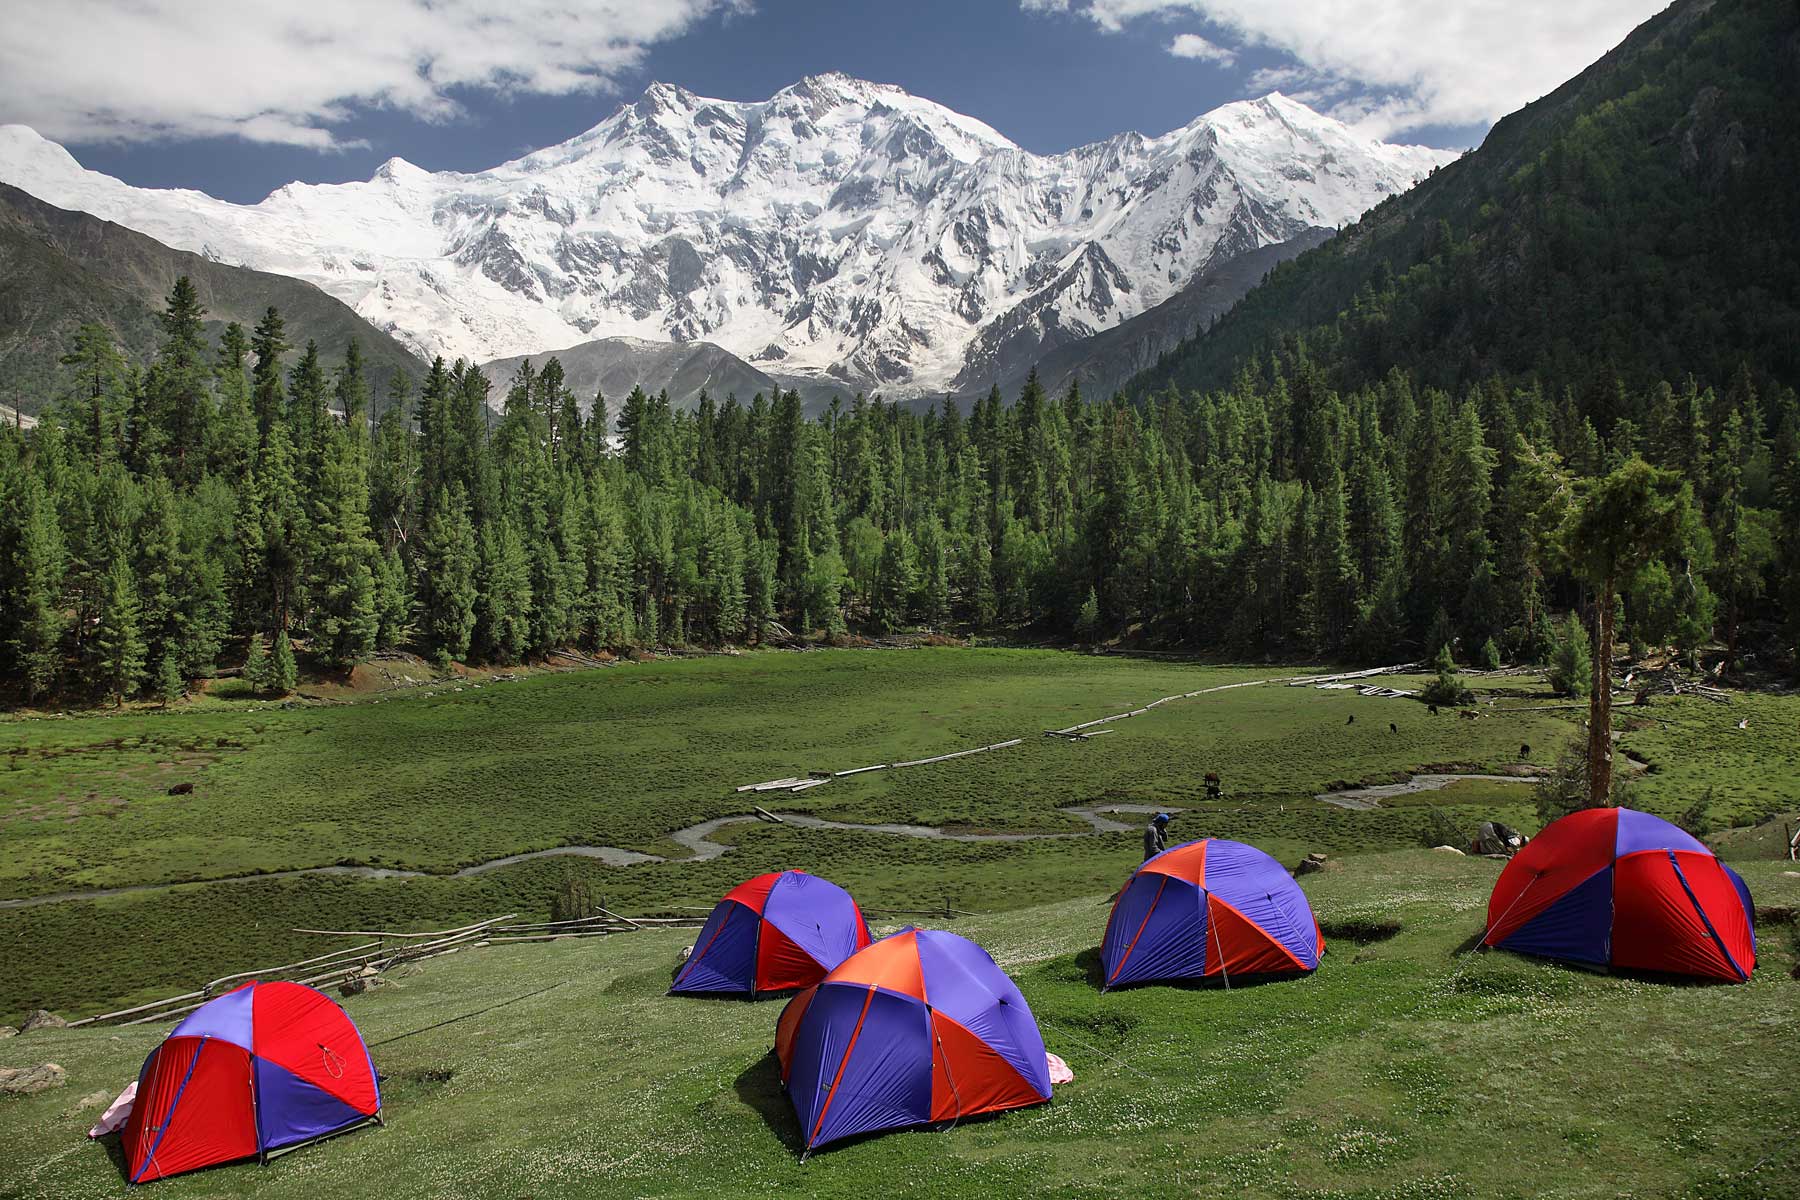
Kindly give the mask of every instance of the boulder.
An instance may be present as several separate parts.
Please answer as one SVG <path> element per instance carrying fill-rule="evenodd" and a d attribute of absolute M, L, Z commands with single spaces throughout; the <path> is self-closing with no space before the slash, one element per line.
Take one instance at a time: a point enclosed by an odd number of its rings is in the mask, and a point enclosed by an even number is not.
<path fill-rule="evenodd" d="M 0 1067 L 0 1095 L 32 1095 L 66 1085 L 67 1075 L 63 1067 L 54 1063 L 46 1063 L 35 1067 L 11 1068 Z"/>
<path fill-rule="evenodd" d="M 383 988 L 399 986 L 393 982 L 383 977 L 372 968 L 365 968 L 363 972 L 344 981 L 340 986 L 340 994 L 346 997 L 357 995 Z"/>
<path fill-rule="evenodd" d="M 19 1031 L 15 1028 L 11 1026 L 0 1025 L 0 1040 L 2 1040 L 16 1036 Z"/>
<path fill-rule="evenodd" d="M 63 1028 L 67 1026 L 67 1022 L 55 1014 L 43 1009 L 39 1009 L 32 1013 L 19 1029 L 19 1033 L 29 1033 L 39 1029 L 52 1028 Z"/>

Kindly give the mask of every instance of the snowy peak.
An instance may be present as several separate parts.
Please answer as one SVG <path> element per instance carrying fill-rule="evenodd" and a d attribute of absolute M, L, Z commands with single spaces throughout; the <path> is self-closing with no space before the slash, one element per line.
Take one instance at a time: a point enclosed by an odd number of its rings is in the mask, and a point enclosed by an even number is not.
<path fill-rule="evenodd" d="M 314 282 L 425 354 L 487 361 L 603 337 L 711 343 L 782 372 L 906 392 L 982 386 L 995 372 L 1116 324 L 1168 299 L 1204 271 L 1253 250 L 1348 222 L 1452 157 L 1441 151 L 1376 143 L 1280 94 L 1226 104 L 1161 137 L 1128 132 L 1056 155 L 1032 155 L 984 123 L 891 86 L 832 72 L 806 77 L 763 101 L 718 100 L 660 81 L 583 134 L 479 173 L 431 172 L 394 157 L 364 183 L 286 185 L 257 205 L 232 205 L 198 193 L 139 189 L 82 168 L 66 151 L 22 127 L 0 127 L 0 181 L 136 229 L 168 244 Z"/>

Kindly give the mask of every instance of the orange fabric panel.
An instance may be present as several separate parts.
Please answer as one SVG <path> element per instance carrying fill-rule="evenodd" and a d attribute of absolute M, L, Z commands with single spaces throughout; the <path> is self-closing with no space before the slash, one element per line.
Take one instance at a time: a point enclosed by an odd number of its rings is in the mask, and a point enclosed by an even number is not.
<path fill-rule="evenodd" d="M 778 1021 L 775 1048 L 780 1065 L 783 1082 L 788 1078 L 792 1041 L 817 990 L 817 984 L 797 994 L 785 1005 Z"/>
<path fill-rule="evenodd" d="M 136 1106 L 127 1127 L 126 1142 L 131 1181 L 145 1182 L 212 1165 L 255 1156 L 260 1150 L 256 1128 L 250 1053 L 223 1040 L 178 1038 L 164 1043 L 147 1085 L 151 1104 L 145 1105 L 142 1087 L 139 1102 L 147 1116 L 140 1122 Z"/>
<path fill-rule="evenodd" d="M 871 984 L 927 1001 L 915 937 L 910 931 L 885 938 L 854 954 L 826 977 L 829 981 L 858 984 Z"/>
<path fill-rule="evenodd" d="M 1138 873 L 1161 874 L 1204 886 L 1207 840 L 1202 840 L 1173 848 L 1140 867 Z"/>
<path fill-rule="evenodd" d="M 1044 1100 L 1010 1063 L 963 1026 L 938 1011 L 931 1012 L 933 1039 L 932 1121 L 944 1121 L 1038 1103 Z"/>
<path fill-rule="evenodd" d="M 1224 975 L 1247 975 L 1280 972 L 1304 971 L 1305 967 L 1277 941 L 1228 903 L 1208 893 L 1208 916 L 1206 973 L 1210 975 L 1220 970 L 1222 955 Z"/>
<path fill-rule="evenodd" d="M 765 920 L 760 923 L 755 974 L 755 991 L 780 991 L 810 986 L 819 982 L 826 975 L 822 966 L 771 923 Z"/>

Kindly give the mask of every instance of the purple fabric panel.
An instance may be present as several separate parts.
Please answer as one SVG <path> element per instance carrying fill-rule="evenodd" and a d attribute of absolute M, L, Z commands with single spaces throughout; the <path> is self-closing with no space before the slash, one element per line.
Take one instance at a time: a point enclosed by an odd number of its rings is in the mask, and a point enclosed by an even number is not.
<path fill-rule="evenodd" d="M 255 988 L 247 986 L 211 1001 L 187 1016 L 168 1036 L 211 1037 L 237 1045 L 248 1051 L 253 1051 L 252 1000 Z"/>
<path fill-rule="evenodd" d="M 735 901 L 722 901 L 713 910 L 694 944 L 694 951 L 670 988 L 670 992 L 750 992 L 754 987 L 757 936 L 760 919 L 756 913 Z"/>
<path fill-rule="evenodd" d="M 923 1123 L 930 1119 L 932 1078 L 931 1039 L 926 1007 L 915 999 L 868 985 L 823 984 L 816 993 L 796 1033 L 791 1053 L 788 1091 L 801 1127 L 802 1139 L 809 1148 L 856 1134 Z"/>
<path fill-rule="evenodd" d="M 366 1115 L 267 1059 L 255 1058 L 254 1063 L 258 1136 L 264 1152 L 327 1134 L 367 1119 Z"/>
<path fill-rule="evenodd" d="M 1022 994 L 1013 981 L 978 944 L 949 932 L 921 930 L 916 938 L 928 1003 L 981 1039 L 1048 1098 L 1049 1094 L 1048 1069 L 1041 1033 Z"/>
<path fill-rule="evenodd" d="M 1607 867 L 1565 893 L 1551 905 L 1500 943 L 1501 948 L 1531 955 L 1604 966 L 1610 963 L 1613 913 L 1613 868 Z"/>
<path fill-rule="evenodd" d="M 855 905 L 847 892 L 829 881 L 799 872 L 791 872 L 782 876 L 771 889 L 764 906 L 763 918 L 778 929 L 829 972 L 858 949 L 857 938 L 860 927 Z"/>
<path fill-rule="evenodd" d="M 1309 970 L 1318 966 L 1318 937 L 1314 917 L 1303 891 L 1284 867 L 1264 852 L 1241 843 L 1215 840 L 1209 847 L 1207 859 L 1206 888 L 1275 938 Z"/>
<path fill-rule="evenodd" d="M 1671 823 L 1647 813 L 1620 807 L 1619 811 L 1615 847 L 1615 857 L 1650 849 L 1686 850 L 1709 854 L 1710 850 L 1690 835 Z"/>
<path fill-rule="evenodd" d="M 1154 981 L 1200 979 L 1206 974 L 1207 930 L 1206 890 L 1179 879 L 1141 874 L 1132 881 L 1128 897 L 1136 911 L 1120 931 L 1116 956 L 1102 958 L 1107 987 Z M 1157 892 L 1163 878 L 1168 878 L 1158 899 Z M 1128 905 L 1122 900 L 1119 907 L 1121 916 Z M 1143 918 L 1149 908 L 1148 921 Z"/>

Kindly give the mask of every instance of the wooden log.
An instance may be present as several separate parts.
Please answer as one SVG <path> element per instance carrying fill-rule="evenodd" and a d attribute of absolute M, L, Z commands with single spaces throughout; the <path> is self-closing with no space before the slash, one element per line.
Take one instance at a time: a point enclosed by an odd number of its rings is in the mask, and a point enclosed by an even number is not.
<path fill-rule="evenodd" d="M 882 763 L 869 766 L 834 772 L 834 777 L 843 777 L 888 769 L 892 764 Z"/>
<path fill-rule="evenodd" d="M 812 779 L 801 782 L 785 790 L 796 793 L 820 786 L 830 782 L 830 778 Z"/>
<path fill-rule="evenodd" d="M 781 816 L 759 806 L 753 806 L 755 812 L 759 818 L 776 823 L 785 823 L 785 820 Z"/>
<path fill-rule="evenodd" d="M 151 1009 L 159 1009 L 175 1003 L 204 996 L 204 991 L 195 991 L 154 1001 L 122 1010 L 96 1015 L 68 1023 L 67 1028 L 74 1028 L 110 1020 L 115 1018 L 144 1012 Z"/>
<path fill-rule="evenodd" d="M 374 937 L 400 939 L 431 939 L 478 929 L 504 921 L 516 919 L 518 914 L 507 914 L 455 929 L 415 932 L 402 932 L 378 930 L 348 931 L 338 931 L 295 928 L 292 932 L 312 935 Z"/>
<path fill-rule="evenodd" d="M 300 967 L 317 965 L 331 960 L 354 955 L 368 957 L 377 957 L 383 945 L 379 942 L 371 942 L 358 946 L 344 949 L 297 962 L 232 974 L 207 983 L 202 990 L 210 994 L 222 984 L 258 976 L 272 976 Z M 377 954 L 368 954 L 373 950 Z"/>

